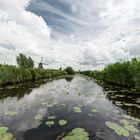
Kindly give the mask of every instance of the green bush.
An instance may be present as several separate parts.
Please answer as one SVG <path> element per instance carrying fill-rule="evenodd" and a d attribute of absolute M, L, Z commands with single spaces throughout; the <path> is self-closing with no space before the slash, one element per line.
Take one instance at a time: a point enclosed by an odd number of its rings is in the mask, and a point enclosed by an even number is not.
<path fill-rule="evenodd" d="M 75 72 L 72 67 L 68 67 L 67 66 L 66 71 L 68 74 L 69 75 L 74 75 L 75 73 Z"/>

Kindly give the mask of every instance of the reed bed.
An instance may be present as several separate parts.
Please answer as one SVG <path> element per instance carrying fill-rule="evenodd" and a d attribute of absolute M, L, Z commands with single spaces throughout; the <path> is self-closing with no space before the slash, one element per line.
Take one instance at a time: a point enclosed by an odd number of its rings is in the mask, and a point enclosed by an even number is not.
<path fill-rule="evenodd" d="M 15 66 L 11 65 L 4 65 L 0 64 L 0 86 L 3 86 L 12 84 L 16 84 L 28 81 L 40 79 L 45 78 L 51 78 L 59 76 L 67 75 L 67 72 L 63 70 L 47 69 L 43 69 L 27 68 L 19 68 Z"/>
<path fill-rule="evenodd" d="M 113 64 L 108 65 L 107 67 L 100 71 L 84 71 L 80 73 L 91 77 L 92 77 L 96 79 L 105 81 L 109 83 L 112 83 L 118 85 L 130 87 L 137 87 L 135 88 L 140 89 L 140 59 L 133 58 L 132 60 L 128 61 L 120 61 Z"/>

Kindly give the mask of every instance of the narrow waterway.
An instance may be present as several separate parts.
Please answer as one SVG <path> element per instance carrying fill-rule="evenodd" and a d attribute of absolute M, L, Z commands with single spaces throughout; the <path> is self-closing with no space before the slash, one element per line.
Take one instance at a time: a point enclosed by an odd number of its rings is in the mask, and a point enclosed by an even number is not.
<path fill-rule="evenodd" d="M 84 128 L 89 134 L 89 140 L 137 140 L 135 135 L 140 136 L 140 132 L 133 132 L 133 130 L 129 131 L 129 136 L 121 136 L 117 134 L 114 130 L 109 128 L 106 124 L 106 122 L 114 122 L 120 126 L 124 126 L 123 121 L 128 121 L 132 125 L 138 130 L 140 130 L 140 126 L 139 122 L 140 116 L 140 94 L 137 94 L 132 91 L 125 89 L 114 87 L 105 86 L 104 88 L 95 83 L 92 79 L 83 76 L 77 75 L 72 78 L 60 79 L 51 81 L 41 85 L 37 86 L 31 84 L 27 86 L 23 86 L 18 88 L 2 89 L 0 91 L 0 126 L 4 126 L 9 128 L 9 132 L 18 140 L 59 140 L 64 135 L 66 135 L 75 128 Z M 59 123 L 60 120 L 65 120 L 66 122 L 61 126 Z M 51 122 L 49 127 L 45 122 Z"/>

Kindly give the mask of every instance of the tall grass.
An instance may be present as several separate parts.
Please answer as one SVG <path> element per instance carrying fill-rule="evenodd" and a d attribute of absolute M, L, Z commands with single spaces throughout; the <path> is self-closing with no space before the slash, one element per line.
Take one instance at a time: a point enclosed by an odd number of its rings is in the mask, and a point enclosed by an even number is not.
<path fill-rule="evenodd" d="M 93 77 L 99 80 L 103 80 L 107 82 L 112 83 L 119 85 L 130 87 L 134 87 L 134 86 L 138 88 L 139 90 L 140 88 L 140 60 L 135 58 L 129 61 L 123 61 L 117 62 L 113 64 L 108 65 L 106 68 L 101 71 L 85 71 L 81 73 L 84 74 L 88 76 Z"/>
<path fill-rule="evenodd" d="M 46 69 L 47 70 L 43 69 L 38 69 L 30 68 L 32 69 L 20 68 L 15 67 L 17 66 L 9 65 L 2 65 L 1 63 L 0 68 L 0 85 L 4 85 L 15 84 L 27 81 L 35 80 L 43 78 L 50 78 L 58 76 L 67 75 L 67 72 L 62 70 Z"/>

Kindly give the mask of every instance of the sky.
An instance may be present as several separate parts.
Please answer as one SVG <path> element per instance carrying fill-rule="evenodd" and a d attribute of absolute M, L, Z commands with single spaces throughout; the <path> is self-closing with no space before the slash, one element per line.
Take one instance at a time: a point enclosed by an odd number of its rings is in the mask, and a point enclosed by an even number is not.
<path fill-rule="evenodd" d="M 27 55 L 27 56 L 31 56 L 34 60 L 39 62 L 42 55 L 44 62 L 50 64 L 46 67 L 51 68 L 55 68 L 71 66 L 77 69 L 85 70 L 90 69 L 99 69 L 111 63 L 124 59 L 124 60 L 139 56 L 140 54 L 140 0 L 4 0 L 0 0 L 0 63 L 16 64 L 15 58 L 19 53 L 23 53 Z"/>

